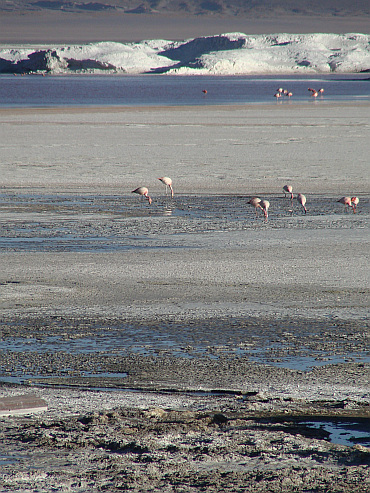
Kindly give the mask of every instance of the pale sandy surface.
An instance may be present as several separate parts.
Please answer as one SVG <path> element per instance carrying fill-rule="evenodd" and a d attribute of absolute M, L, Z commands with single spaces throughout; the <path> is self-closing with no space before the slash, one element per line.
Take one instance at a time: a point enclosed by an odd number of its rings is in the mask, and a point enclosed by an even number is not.
<path fill-rule="evenodd" d="M 228 193 L 233 194 L 278 193 L 286 181 L 293 182 L 295 191 L 341 195 L 353 193 L 366 194 L 369 189 L 368 159 L 369 151 L 369 103 L 328 104 L 314 102 L 305 105 L 283 104 L 211 107 L 44 109 L 0 110 L 0 120 L 2 136 L 1 185 L 7 188 L 66 192 L 79 189 L 82 193 L 112 192 L 124 195 L 136 186 L 146 185 L 154 195 L 163 191 L 156 177 L 166 175 L 173 178 L 178 193 Z"/>

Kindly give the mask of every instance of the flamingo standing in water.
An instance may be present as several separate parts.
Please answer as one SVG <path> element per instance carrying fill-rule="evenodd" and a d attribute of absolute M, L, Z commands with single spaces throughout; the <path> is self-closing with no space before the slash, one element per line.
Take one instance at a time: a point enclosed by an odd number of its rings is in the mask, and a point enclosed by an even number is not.
<path fill-rule="evenodd" d="M 146 187 L 140 187 L 132 191 L 132 193 L 136 193 L 147 199 L 150 205 L 152 202 L 152 200 L 148 193 L 149 193 L 148 188 Z"/>
<path fill-rule="evenodd" d="M 256 218 L 258 217 L 257 210 L 258 208 L 262 209 L 261 204 L 260 206 L 261 200 L 261 199 L 257 197 L 254 197 L 248 201 L 248 204 L 251 204 L 254 208 L 255 206 Z"/>
<path fill-rule="evenodd" d="M 171 197 L 173 198 L 174 194 L 172 186 L 172 179 L 168 177 L 160 177 L 162 178 L 158 178 L 165 186 L 166 184 L 166 195 L 167 193 L 167 187 L 169 188 L 171 193 Z"/>
<path fill-rule="evenodd" d="M 344 204 L 345 208 L 345 213 L 348 209 L 348 207 L 351 207 L 355 213 L 355 207 L 353 204 L 352 206 L 351 197 L 343 197 L 336 202 L 338 202 Z"/>
<path fill-rule="evenodd" d="M 268 218 L 268 210 L 270 205 L 269 201 L 264 199 L 260 201 L 260 204 L 259 204 L 264 214 L 266 221 Z"/>
<path fill-rule="evenodd" d="M 283 187 L 283 191 L 286 198 L 286 194 L 289 193 L 290 195 L 291 201 L 293 205 L 293 190 L 291 185 L 286 185 Z"/>
<path fill-rule="evenodd" d="M 297 199 L 298 201 L 302 206 L 305 212 L 306 214 L 307 212 L 307 210 L 305 206 L 306 202 L 306 196 L 300 193 L 297 195 Z"/>
<path fill-rule="evenodd" d="M 359 198 L 355 196 L 351 198 L 351 202 L 353 205 L 353 212 L 356 213 L 357 211 L 357 206 L 359 202 Z"/>

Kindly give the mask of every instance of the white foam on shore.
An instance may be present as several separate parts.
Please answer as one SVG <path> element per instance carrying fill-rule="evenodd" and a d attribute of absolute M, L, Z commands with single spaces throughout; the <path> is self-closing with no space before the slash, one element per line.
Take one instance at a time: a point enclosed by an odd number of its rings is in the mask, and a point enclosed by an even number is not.
<path fill-rule="evenodd" d="M 83 73 L 123 73 L 132 74 L 155 73 L 165 73 L 173 75 L 225 75 L 266 74 L 303 74 L 356 73 L 370 70 L 370 36 L 362 33 L 336 34 L 317 33 L 307 34 L 290 34 L 248 35 L 240 32 L 188 39 L 183 41 L 149 40 L 133 43 L 102 42 L 77 45 L 33 47 L 26 45 L 0 48 L 0 73 L 25 72 L 46 72 L 54 74 Z"/>

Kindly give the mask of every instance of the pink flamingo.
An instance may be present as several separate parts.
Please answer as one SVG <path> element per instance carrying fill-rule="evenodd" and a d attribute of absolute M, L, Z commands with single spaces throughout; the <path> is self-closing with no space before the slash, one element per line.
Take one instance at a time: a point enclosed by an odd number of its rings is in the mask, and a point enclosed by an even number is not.
<path fill-rule="evenodd" d="M 268 218 L 268 210 L 270 205 L 269 201 L 264 199 L 265 200 L 261 200 L 259 205 L 261 208 L 264 214 L 266 221 Z"/>
<path fill-rule="evenodd" d="M 256 218 L 258 217 L 257 210 L 258 208 L 262 209 L 261 204 L 260 206 L 261 200 L 261 199 L 257 197 L 254 197 L 248 201 L 248 204 L 251 204 L 254 208 L 255 206 Z"/>
<path fill-rule="evenodd" d="M 336 202 L 338 202 L 344 204 L 345 208 L 345 213 L 348 209 L 348 207 L 351 207 L 354 211 L 354 207 L 351 202 L 351 198 L 349 197 L 343 197 Z"/>
<path fill-rule="evenodd" d="M 359 202 L 359 198 L 355 196 L 351 198 L 351 202 L 353 205 L 353 212 L 356 213 L 357 211 L 357 206 Z"/>
<path fill-rule="evenodd" d="M 286 193 L 289 193 L 291 197 L 290 196 L 292 203 L 293 201 L 293 191 L 292 186 L 288 185 L 286 185 L 283 187 L 283 191 L 286 198 Z"/>
<path fill-rule="evenodd" d="M 312 97 L 316 98 L 318 96 L 318 92 L 317 91 L 313 91 L 315 92 L 312 92 Z"/>
<path fill-rule="evenodd" d="M 274 94 L 274 96 L 277 100 L 281 97 L 281 93 L 279 92 L 278 92 Z"/>
<path fill-rule="evenodd" d="M 205 89 L 201 91 L 205 94 L 207 94 L 207 90 Z"/>
<path fill-rule="evenodd" d="M 306 202 L 306 196 L 300 193 L 297 195 L 297 199 L 300 204 L 301 204 L 304 209 L 305 213 L 307 213 L 307 210 L 305 206 Z"/>
<path fill-rule="evenodd" d="M 147 199 L 150 205 L 152 203 L 152 199 L 151 198 L 148 194 L 149 192 L 147 187 L 140 187 L 132 191 L 132 193 L 136 193 Z"/>
<path fill-rule="evenodd" d="M 287 95 L 289 98 L 293 96 L 293 93 L 292 92 L 288 92 Z"/>
<path fill-rule="evenodd" d="M 172 179 L 168 177 L 160 177 L 162 178 L 158 178 L 165 186 L 166 184 L 166 194 L 167 192 L 167 187 L 169 188 L 171 193 L 171 197 L 173 198 L 174 194 L 172 186 Z"/>
<path fill-rule="evenodd" d="M 325 93 L 324 92 L 324 89 L 322 88 L 320 88 L 318 92 L 321 94 Z"/>

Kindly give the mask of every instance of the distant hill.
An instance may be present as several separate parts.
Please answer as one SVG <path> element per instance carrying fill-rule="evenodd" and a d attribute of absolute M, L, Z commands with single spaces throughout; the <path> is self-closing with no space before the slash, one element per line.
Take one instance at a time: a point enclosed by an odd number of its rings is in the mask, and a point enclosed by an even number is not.
<path fill-rule="evenodd" d="M 303 1 L 289 0 L 163 0 L 142 1 L 138 0 L 106 0 L 100 1 L 77 0 L 0 0 L 0 11 L 12 12 L 17 11 L 45 11 L 49 10 L 72 12 L 94 12 L 115 10 L 124 13 L 139 14 L 165 14 L 176 13 L 176 14 L 225 16 L 229 17 L 240 16 L 267 17 L 288 15 L 325 16 L 370 16 L 370 0 L 309 0 Z"/>

